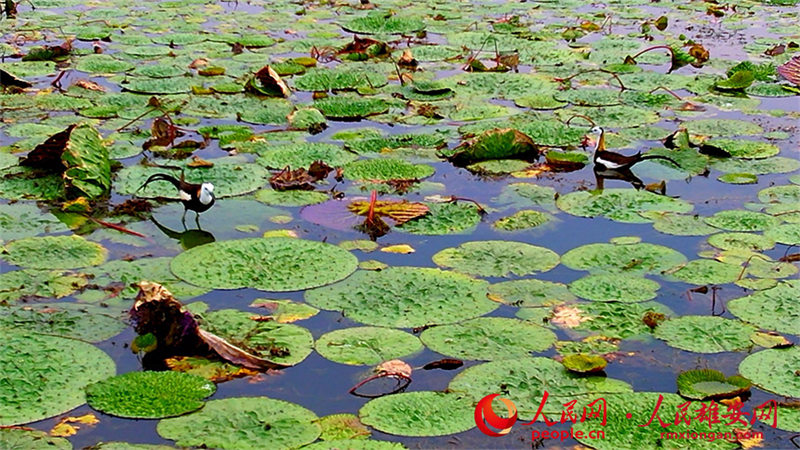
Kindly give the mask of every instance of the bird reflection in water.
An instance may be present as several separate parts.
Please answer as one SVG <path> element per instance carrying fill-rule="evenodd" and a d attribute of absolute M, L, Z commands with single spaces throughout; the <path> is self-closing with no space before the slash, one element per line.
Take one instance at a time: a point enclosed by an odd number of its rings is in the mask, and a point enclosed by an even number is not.
<path fill-rule="evenodd" d="M 199 228 L 195 229 L 186 229 L 184 224 L 184 231 L 181 232 L 173 230 L 159 223 L 154 216 L 150 219 L 157 227 L 159 230 L 167 236 L 178 241 L 183 249 L 186 250 L 202 245 L 214 242 L 215 238 L 214 235 Z"/>

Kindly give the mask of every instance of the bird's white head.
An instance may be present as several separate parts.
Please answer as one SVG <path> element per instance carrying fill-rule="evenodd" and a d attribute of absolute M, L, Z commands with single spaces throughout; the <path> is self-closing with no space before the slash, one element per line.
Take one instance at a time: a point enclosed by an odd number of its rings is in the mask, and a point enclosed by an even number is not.
<path fill-rule="evenodd" d="M 603 134 L 604 131 L 601 127 L 597 126 L 593 126 L 595 127 L 591 128 L 590 133 L 596 135 L 600 136 L 599 135 Z"/>
<path fill-rule="evenodd" d="M 594 150 L 595 152 L 599 150 L 605 150 L 605 141 L 604 130 L 599 126 L 595 126 L 591 128 L 590 132 L 594 137 Z"/>
<path fill-rule="evenodd" d="M 211 183 L 205 182 L 201 184 L 200 191 L 199 200 L 201 204 L 207 205 L 213 200 L 214 196 L 213 197 L 214 185 Z"/>

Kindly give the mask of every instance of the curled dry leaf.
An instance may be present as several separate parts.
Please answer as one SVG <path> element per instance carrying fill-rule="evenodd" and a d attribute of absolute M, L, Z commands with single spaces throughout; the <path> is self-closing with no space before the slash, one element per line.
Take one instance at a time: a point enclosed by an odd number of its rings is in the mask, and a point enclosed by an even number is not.
<path fill-rule="evenodd" d="M 56 437 L 67 437 L 75 435 L 80 428 L 81 427 L 73 424 L 77 424 L 94 425 L 100 422 L 95 415 L 90 413 L 82 416 L 74 417 L 66 417 L 62 419 L 50 430 L 49 435 Z"/>
<path fill-rule="evenodd" d="M 187 164 L 188 167 L 197 168 L 201 167 L 204 168 L 209 168 L 214 167 L 214 163 L 210 161 L 202 159 L 196 155 L 192 157 L 192 161 Z"/>
<path fill-rule="evenodd" d="M 73 83 L 74 87 L 75 86 L 89 90 L 101 92 L 105 92 L 106 90 L 104 87 L 95 82 L 85 79 L 80 79 Z"/>
<path fill-rule="evenodd" d="M 209 60 L 205 58 L 200 58 L 193 60 L 188 67 L 192 69 L 196 69 L 198 68 L 207 66 L 209 64 Z"/>
<path fill-rule="evenodd" d="M 583 311 L 576 307 L 572 306 L 556 306 L 553 311 L 553 315 L 550 321 L 555 324 L 568 328 L 574 328 L 578 326 L 583 322 L 591 320 L 592 319 L 583 315 Z"/>
<path fill-rule="evenodd" d="M 386 374 L 386 376 L 395 375 L 399 375 L 408 378 L 410 378 L 413 370 L 411 366 L 405 362 L 398 359 L 386 361 L 380 364 L 375 368 L 375 372 L 382 374 Z"/>
<path fill-rule="evenodd" d="M 254 77 L 249 80 L 246 85 L 247 90 L 264 95 L 278 97 L 288 97 L 290 94 L 290 89 L 274 69 L 267 65 L 255 73 Z"/>

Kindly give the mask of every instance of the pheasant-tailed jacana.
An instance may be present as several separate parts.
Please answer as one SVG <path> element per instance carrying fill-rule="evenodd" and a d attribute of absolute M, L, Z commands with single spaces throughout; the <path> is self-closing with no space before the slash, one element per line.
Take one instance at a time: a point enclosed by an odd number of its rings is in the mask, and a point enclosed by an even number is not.
<path fill-rule="evenodd" d="M 634 155 L 628 156 L 606 150 L 605 147 L 605 133 L 602 127 L 596 126 L 591 129 L 591 133 L 596 136 L 596 141 L 593 159 L 595 166 L 599 166 L 603 170 L 615 170 L 619 171 L 629 169 L 634 165 L 642 161 L 652 159 L 659 159 L 669 161 L 677 167 L 681 167 L 677 162 L 668 157 L 660 155 L 642 155 L 640 152 Z"/>
<path fill-rule="evenodd" d="M 137 191 L 146 187 L 150 182 L 157 181 L 167 181 L 177 188 L 179 192 L 179 197 L 185 209 L 182 219 L 185 228 L 185 217 L 188 210 L 196 211 L 196 222 L 199 228 L 199 213 L 204 212 L 211 208 L 215 202 L 215 198 L 213 193 L 214 187 L 212 183 L 205 182 L 200 184 L 191 183 L 184 181 L 182 175 L 180 180 L 170 175 L 161 173 L 157 173 L 149 177 L 141 187 Z"/>

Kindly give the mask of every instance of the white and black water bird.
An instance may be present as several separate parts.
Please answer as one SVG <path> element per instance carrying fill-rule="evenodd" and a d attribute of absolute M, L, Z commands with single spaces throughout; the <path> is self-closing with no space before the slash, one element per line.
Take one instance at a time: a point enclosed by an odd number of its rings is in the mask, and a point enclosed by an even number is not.
<path fill-rule="evenodd" d="M 150 182 L 157 181 L 167 181 L 177 188 L 179 192 L 179 197 L 185 208 L 182 221 L 185 227 L 185 217 L 188 210 L 196 211 L 196 221 L 199 227 L 199 214 L 206 211 L 212 207 L 215 201 L 214 190 L 213 184 L 206 182 L 197 184 L 184 181 L 182 176 L 180 180 L 170 175 L 161 173 L 157 173 L 149 177 L 141 187 L 137 191 L 146 187 Z"/>
<path fill-rule="evenodd" d="M 596 141 L 594 151 L 593 161 L 595 165 L 595 169 L 605 170 L 622 171 L 627 170 L 636 164 L 644 160 L 659 159 L 668 161 L 679 168 L 681 167 L 676 161 L 668 157 L 660 155 L 644 155 L 640 152 L 634 155 L 628 156 L 606 150 L 605 147 L 605 132 L 603 128 L 596 126 L 591 129 L 591 134 L 595 135 Z"/>

